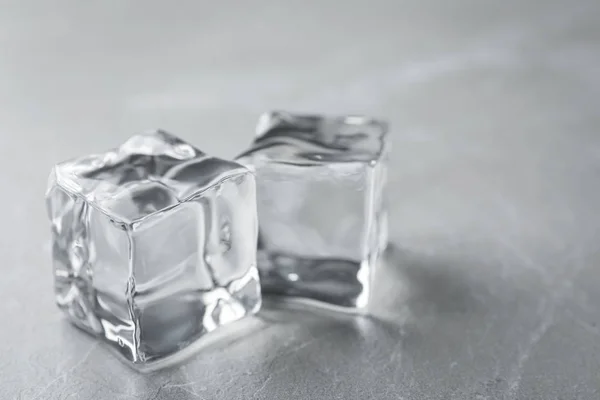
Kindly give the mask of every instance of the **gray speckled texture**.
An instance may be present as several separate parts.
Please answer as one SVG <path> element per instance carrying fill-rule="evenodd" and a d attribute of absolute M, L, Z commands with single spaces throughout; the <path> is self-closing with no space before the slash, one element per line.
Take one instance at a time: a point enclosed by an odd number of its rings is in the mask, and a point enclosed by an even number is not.
<path fill-rule="evenodd" d="M 56 2 L 6 1 L 0 14 L 0 204 L 3 214 L 0 235 L 0 398 L 5 399 L 322 399 L 599 399 L 600 393 L 600 9 L 599 1 L 409 1 L 229 2 L 164 2 L 154 1 Z M 143 128 L 165 127 L 216 156 L 235 156 L 248 143 L 259 112 L 273 107 L 301 111 L 360 113 L 389 117 L 393 128 L 390 186 L 392 246 L 381 269 L 377 292 L 378 318 L 369 319 L 268 308 L 249 324 L 245 340 L 232 337 L 220 346 L 210 347 L 180 367 L 150 375 L 137 375 L 90 338 L 67 323 L 53 303 L 48 230 L 43 204 L 46 176 L 55 161 L 112 147 Z"/>

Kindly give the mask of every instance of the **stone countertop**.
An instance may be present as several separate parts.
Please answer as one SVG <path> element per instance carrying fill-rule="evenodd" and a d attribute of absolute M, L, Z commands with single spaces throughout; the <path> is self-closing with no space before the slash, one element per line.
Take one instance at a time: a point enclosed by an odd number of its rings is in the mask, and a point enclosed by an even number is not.
<path fill-rule="evenodd" d="M 2 225 L 0 233 L 0 321 L 0 398 L 5 399 L 356 399 L 600 399 L 600 67 L 600 3 L 596 1 L 427 1 L 213 2 L 38 2 L 9 0 L 0 13 L 0 170 Z M 162 127 L 218 156 L 235 156 L 249 143 L 258 114 L 272 108 L 321 112 L 370 114 L 388 118 L 393 126 L 389 189 L 391 245 L 379 272 L 375 318 L 362 318 L 267 306 L 244 336 L 204 351 L 179 367 L 148 375 L 136 374 L 88 336 L 70 326 L 53 303 L 49 235 L 43 200 L 47 175 L 54 162 L 112 147 L 142 129 Z"/>

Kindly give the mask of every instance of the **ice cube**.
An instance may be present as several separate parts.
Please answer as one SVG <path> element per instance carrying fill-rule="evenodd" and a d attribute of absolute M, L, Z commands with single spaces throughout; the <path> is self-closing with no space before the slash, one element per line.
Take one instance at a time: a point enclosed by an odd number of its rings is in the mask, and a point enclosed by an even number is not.
<path fill-rule="evenodd" d="M 314 115 L 298 115 L 285 112 L 273 112 L 261 116 L 257 129 L 257 135 L 251 148 L 238 157 L 238 161 L 247 166 L 256 174 L 259 223 L 259 236 L 258 263 L 263 291 L 318 301 L 325 304 L 363 310 L 368 303 L 372 271 L 387 242 L 387 213 L 383 194 L 386 180 L 387 128 L 385 123 L 371 118 L 350 116 L 334 117 Z"/>
<path fill-rule="evenodd" d="M 135 136 L 117 149 L 58 164 L 51 173 L 46 200 L 52 227 L 56 302 L 77 326 L 105 340 L 134 365 L 149 369 L 168 363 L 181 355 L 207 333 L 257 311 L 262 303 L 256 263 L 257 221 L 255 178 L 252 173 L 238 163 L 210 157 L 172 135 L 159 131 Z"/>

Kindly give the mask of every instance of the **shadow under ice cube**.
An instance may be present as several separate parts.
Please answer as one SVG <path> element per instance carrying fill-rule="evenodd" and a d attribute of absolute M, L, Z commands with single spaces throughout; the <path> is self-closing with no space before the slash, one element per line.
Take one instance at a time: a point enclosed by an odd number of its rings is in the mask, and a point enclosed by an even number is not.
<path fill-rule="evenodd" d="M 256 174 L 259 223 L 259 246 L 258 263 L 263 291 L 276 294 L 321 301 L 331 305 L 360 309 L 367 306 L 373 269 L 387 242 L 387 215 L 384 197 L 388 146 L 386 142 L 387 128 L 384 122 L 364 117 L 330 117 L 315 115 L 297 115 L 284 112 L 275 112 L 262 115 L 257 128 L 257 136 L 251 148 L 238 157 L 238 161 L 250 168 Z"/>
<path fill-rule="evenodd" d="M 257 220 L 254 176 L 240 164 L 210 157 L 172 135 L 159 131 L 133 137 L 117 149 L 59 164 L 52 170 L 46 200 L 52 227 L 56 301 L 77 326 L 106 340 L 128 360 L 142 367 L 152 368 L 182 355 L 205 334 L 257 311 L 262 303 L 256 264 Z"/>

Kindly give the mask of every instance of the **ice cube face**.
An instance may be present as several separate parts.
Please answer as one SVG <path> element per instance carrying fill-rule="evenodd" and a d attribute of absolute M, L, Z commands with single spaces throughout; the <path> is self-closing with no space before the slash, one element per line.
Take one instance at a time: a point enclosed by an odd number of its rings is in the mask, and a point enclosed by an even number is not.
<path fill-rule="evenodd" d="M 258 311 L 261 303 L 260 285 L 256 266 L 257 220 L 255 179 L 251 172 L 238 163 L 210 157 L 170 134 L 160 131 L 133 137 L 117 149 L 59 164 L 52 170 L 46 199 L 52 230 L 56 303 L 77 326 L 107 341 L 125 358 L 141 368 L 167 364 L 191 349 L 205 334 Z"/>
<path fill-rule="evenodd" d="M 238 157 L 238 161 L 252 169 L 256 176 L 259 223 L 259 237 L 258 262 L 263 292 L 319 301 L 323 304 L 363 310 L 368 304 L 372 271 L 387 242 L 387 216 L 384 193 L 386 179 L 387 127 L 382 121 L 364 117 L 331 117 L 315 115 L 299 115 L 283 112 L 272 112 L 262 116 L 257 127 L 257 135 L 250 149 Z"/>

